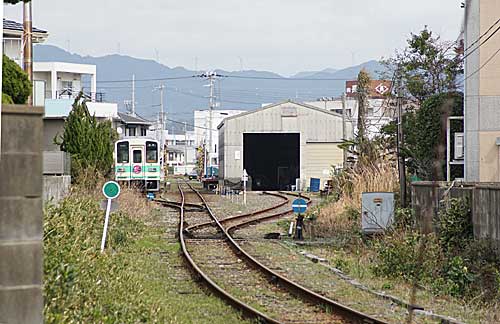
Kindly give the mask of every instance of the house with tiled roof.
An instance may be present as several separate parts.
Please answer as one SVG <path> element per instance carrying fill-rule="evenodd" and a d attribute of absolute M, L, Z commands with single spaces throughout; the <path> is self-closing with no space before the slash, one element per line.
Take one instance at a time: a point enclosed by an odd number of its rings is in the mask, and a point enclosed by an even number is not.
<path fill-rule="evenodd" d="M 13 60 L 21 66 L 23 57 L 23 44 L 22 40 L 23 34 L 23 24 L 7 19 L 3 19 L 3 46 L 4 54 Z M 33 28 L 32 39 L 34 44 L 41 43 L 45 42 L 49 35 L 47 31 L 34 27 Z"/>

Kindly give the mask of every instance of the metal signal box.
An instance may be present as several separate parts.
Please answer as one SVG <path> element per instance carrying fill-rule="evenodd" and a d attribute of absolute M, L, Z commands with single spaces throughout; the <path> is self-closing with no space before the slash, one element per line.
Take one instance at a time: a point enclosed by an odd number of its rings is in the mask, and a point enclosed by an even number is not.
<path fill-rule="evenodd" d="M 394 193 L 386 192 L 366 192 L 362 194 L 362 229 L 364 234 L 371 234 L 384 233 L 386 229 L 390 227 L 394 220 Z"/>

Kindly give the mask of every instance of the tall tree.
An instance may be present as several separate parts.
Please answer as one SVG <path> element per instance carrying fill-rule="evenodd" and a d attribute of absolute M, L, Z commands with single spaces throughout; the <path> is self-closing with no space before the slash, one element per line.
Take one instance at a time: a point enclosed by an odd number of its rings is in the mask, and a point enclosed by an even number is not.
<path fill-rule="evenodd" d="M 368 73 L 364 68 L 358 73 L 357 86 L 357 93 L 356 93 L 358 104 L 358 115 L 357 126 L 358 136 L 360 143 L 364 142 L 366 138 L 366 131 L 367 133 L 366 124 L 366 115 L 369 102 L 368 101 L 369 96 L 370 92 L 370 85 L 371 81 L 370 77 Z"/>
<path fill-rule="evenodd" d="M 463 45 L 452 42 L 442 41 L 439 36 L 434 36 L 432 32 L 426 26 L 420 33 L 416 34 L 412 33 L 407 41 L 407 47 L 402 51 L 397 51 L 393 57 L 383 62 L 398 80 L 394 80 L 401 83 L 403 92 L 402 96 L 415 99 L 421 103 L 432 95 L 456 91 L 457 87 L 457 79 L 463 72 Z"/>
<path fill-rule="evenodd" d="M 82 172 L 90 169 L 105 175 L 109 173 L 113 164 L 113 144 L 117 137 L 116 133 L 113 129 L 110 121 L 98 121 L 95 117 L 90 115 L 82 94 L 81 92 L 73 104 L 73 108 L 66 121 L 64 127 L 64 133 L 56 137 L 55 142 L 60 146 L 61 150 L 70 153 L 72 158 L 72 175 L 77 176 Z"/>

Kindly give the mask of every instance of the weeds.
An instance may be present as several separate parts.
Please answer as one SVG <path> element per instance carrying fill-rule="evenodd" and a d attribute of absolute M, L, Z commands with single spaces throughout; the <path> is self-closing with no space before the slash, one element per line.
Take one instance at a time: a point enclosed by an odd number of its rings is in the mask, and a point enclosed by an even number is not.
<path fill-rule="evenodd" d="M 329 236 L 333 235 L 337 236 L 343 234 L 349 235 L 353 232 L 360 233 L 360 228 L 361 200 L 363 192 L 393 192 L 398 185 L 398 175 L 390 162 L 384 162 L 377 165 L 373 165 L 361 167 L 344 172 L 334 178 L 334 190 L 338 193 L 335 195 L 339 197 L 337 201 L 326 205 L 316 212 L 317 218 L 318 235 Z"/>

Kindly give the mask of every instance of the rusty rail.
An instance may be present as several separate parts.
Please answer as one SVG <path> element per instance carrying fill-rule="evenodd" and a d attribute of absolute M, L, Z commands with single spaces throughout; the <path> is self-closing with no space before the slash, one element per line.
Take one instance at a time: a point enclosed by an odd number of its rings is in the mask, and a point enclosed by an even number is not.
<path fill-rule="evenodd" d="M 202 195 L 188 183 L 187 184 L 191 190 L 195 192 L 201 200 L 207 211 L 221 232 L 223 232 L 232 248 L 239 257 L 243 257 L 246 261 L 255 268 L 261 271 L 271 280 L 281 286 L 286 288 L 300 298 L 307 300 L 315 304 L 321 305 L 325 308 L 341 316 L 352 323 L 367 324 L 387 324 L 387 322 L 377 319 L 334 301 L 326 297 L 312 291 L 288 279 L 264 265 L 257 260 L 247 252 L 235 241 L 230 232 L 242 226 L 243 222 L 225 229 L 211 209 Z M 279 217 L 278 215 L 290 214 L 290 210 L 282 213 L 264 217 L 258 220 L 252 220 L 246 224 L 273 218 Z M 312 201 L 309 199 L 308 204 Z M 249 305 L 244 306 L 251 308 Z"/>
<path fill-rule="evenodd" d="M 176 206 L 180 211 L 179 239 L 180 241 L 182 252 L 191 269 L 195 272 L 197 276 L 205 282 L 209 288 L 221 298 L 233 306 L 239 309 L 247 316 L 258 319 L 262 323 L 276 324 L 280 324 L 280 323 L 252 307 L 244 303 L 227 292 L 218 285 L 205 274 L 192 258 L 187 248 L 184 236 L 184 207 L 186 203 L 184 193 L 180 185 L 178 185 L 181 196 L 181 202 L 180 206 Z M 206 203 L 202 197 L 202 200 L 207 207 Z M 189 187 L 196 192 L 191 186 Z"/>

